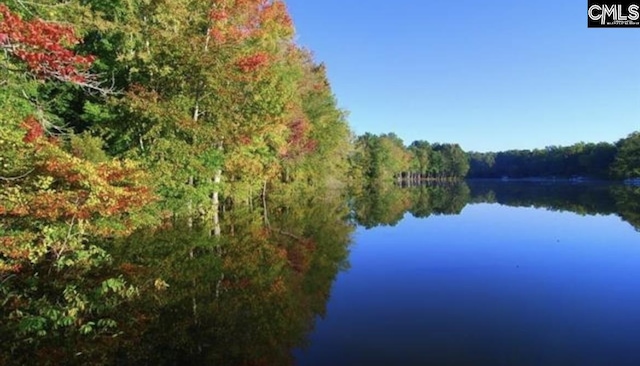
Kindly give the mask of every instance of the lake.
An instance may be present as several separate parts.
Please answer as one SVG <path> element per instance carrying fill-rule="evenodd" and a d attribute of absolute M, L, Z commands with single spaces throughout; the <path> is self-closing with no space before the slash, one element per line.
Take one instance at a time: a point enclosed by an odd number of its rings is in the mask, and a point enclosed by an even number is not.
<path fill-rule="evenodd" d="M 25 282 L 34 298 L 61 288 L 84 292 L 82 305 L 95 307 L 104 324 L 115 324 L 87 337 L 56 326 L 34 338 L 19 337 L 20 325 L 11 324 L 11 313 L 4 313 L 0 329 L 0 364 L 139 365 L 587 365 L 639 365 L 640 303 L 640 187 L 593 183 L 592 184 L 474 181 L 413 187 L 371 186 L 355 195 L 293 189 L 269 197 L 267 218 L 260 209 L 237 207 L 222 213 L 218 227 L 169 220 L 163 227 L 136 232 L 128 238 L 100 243 L 111 255 L 108 267 L 100 269 L 99 276 L 118 277 L 135 288 L 135 298 L 112 305 L 116 312 L 92 303 L 91 292 L 99 278 L 50 274 Z M 46 309 L 26 302 L 13 305 L 46 315 Z"/>
<path fill-rule="evenodd" d="M 634 226 L 620 216 L 637 218 L 638 196 L 629 188 L 604 185 L 534 184 L 534 183 L 471 183 L 469 193 L 466 188 L 450 188 L 460 194 L 432 196 L 438 188 L 411 188 L 422 192 L 436 214 L 426 215 L 413 205 L 421 197 L 421 192 L 413 195 L 407 212 L 375 227 L 370 221 L 357 229 L 349 258 L 351 269 L 339 275 L 331 293 L 325 318 L 318 319 L 314 332 L 310 335 L 310 347 L 296 351 L 297 365 L 640 365 L 637 342 L 640 339 L 640 234 Z M 469 203 L 460 207 L 460 195 Z"/>

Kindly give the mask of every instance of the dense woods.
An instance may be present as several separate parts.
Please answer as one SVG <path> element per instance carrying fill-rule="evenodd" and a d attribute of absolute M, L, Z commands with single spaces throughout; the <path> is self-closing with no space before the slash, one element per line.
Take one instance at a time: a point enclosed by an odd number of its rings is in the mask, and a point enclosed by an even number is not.
<path fill-rule="evenodd" d="M 500 152 L 479 153 L 475 152 L 468 153 L 470 166 L 469 177 L 474 178 L 569 178 L 587 178 L 619 180 L 631 179 L 640 177 L 640 132 L 635 132 L 613 144 L 604 142 L 596 143 L 578 143 L 567 147 L 551 146 L 544 149 L 526 150 L 515 150 Z"/>
<path fill-rule="evenodd" d="M 608 180 L 622 180 L 640 177 L 640 132 L 635 132 L 615 143 L 578 143 L 567 147 L 551 146 L 544 149 L 526 150 L 514 150 L 499 152 L 464 152 L 458 144 L 431 143 L 419 140 L 406 145 L 399 137 L 392 133 L 377 135 L 366 133 L 355 140 L 355 150 L 351 159 L 354 175 L 362 177 L 366 181 L 391 181 L 395 180 L 414 181 L 433 181 L 454 180 L 466 178 L 513 178 L 586 178 Z"/>
<path fill-rule="evenodd" d="M 179 224 L 189 228 L 205 225 L 213 238 L 235 233 L 239 226 L 225 229 L 221 213 L 232 209 L 258 216 L 259 229 L 254 229 L 264 240 L 251 244 L 287 256 L 268 239 L 282 236 L 267 213 L 276 198 L 299 197 L 300 192 L 316 195 L 326 187 L 343 188 L 349 184 L 349 157 L 352 152 L 351 133 L 343 111 L 338 108 L 323 65 L 315 62 L 310 52 L 293 43 L 294 27 L 283 1 L 260 0 L 186 1 L 38 1 L 9 0 L 0 5 L 0 274 L 2 333 L 8 347 L 35 345 L 45 336 L 106 335 L 117 333 L 116 309 L 139 295 L 140 285 L 113 263 L 119 260 L 110 244 L 146 228 Z M 286 229 L 291 241 L 313 247 L 312 233 Z M 302 261 L 302 248 L 295 251 Z"/>
<path fill-rule="evenodd" d="M 616 168 L 613 164 L 627 164 L 626 159 L 617 151 L 626 143 L 621 141 L 616 145 L 608 143 L 589 144 L 581 143 L 566 147 L 551 146 L 544 149 L 528 150 L 516 150 L 494 153 L 469 153 L 470 170 L 469 177 L 476 178 L 527 178 L 531 177 L 540 178 L 577 178 L 575 177 L 606 179 L 628 178 L 625 172 L 627 168 Z"/>
<path fill-rule="evenodd" d="M 367 133 L 355 139 L 355 152 L 352 156 L 352 163 L 354 167 L 354 171 L 367 181 L 418 180 L 440 180 L 461 179 L 465 177 L 469 169 L 468 160 L 464 152 L 458 144 L 431 144 L 425 141 L 414 141 L 407 147 L 400 138 L 393 133 L 378 135 Z"/>
<path fill-rule="evenodd" d="M 30 1 L 8 0 L 0 4 L 0 283 L 2 336 L 9 353 L 28 354 L 45 336 L 116 336 L 121 323 L 117 310 L 140 297 L 153 298 L 171 282 L 186 290 L 152 304 L 150 311 L 183 312 L 198 301 L 237 320 L 248 314 L 265 323 L 263 312 L 293 312 L 295 301 L 307 302 L 311 308 L 289 325 L 297 329 L 276 329 L 286 344 L 292 331 L 297 338 L 309 319 L 323 312 L 321 304 L 344 258 L 352 226 L 347 223 L 350 208 L 344 206 L 348 193 L 362 198 L 352 208 L 358 221 L 369 227 L 379 221 L 391 223 L 414 199 L 416 215 L 460 211 L 467 199 L 468 189 L 457 185 L 437 189 L 458 191 L 463 198 L 451 204 L 431 200 L 432 190 L 425 189 L 410 197 L 396 197 L 381 184 L 396 181 L 447 181 L 474 178 L 582 176 L 611 179 L 640 177 L 640 132 L 615 143 L 584 144 L 540 150 L 493 153 L 465 153 L 459 145 L 418 140 L 406 145 L 396 134 L 354 136 L 330 86 L 325 65 L 316 62 L 309 51 L 294 43 L 294 25 L 282 0 L 109 0 Z M 214 302 L 223 286 L 250 299 L 249 290 L 268 300 L 284 295 L 275 308 L 265 308 L 252 299 L 252 309 L 219 308 Z M 153 248 L 161 233 L 174 234 L 194 245 Z M 205 267 L 214 263 L 215 270 L 206 279 L 185 270 L 187 264 Z M 162 278 L 148 269 L 156 265 L 174 268 L 172 278 Z M 146 321 L 140 304 L 140 326 L 161 327 L 166 320 Z M 229 326 L 222 316 L 199 320 Z M 267 357 L 264 350 L 257 350 L 251 362 Z M 307 273 L 310 267 L 320 267 L 319 279 Z M 233 266 L 237 257 L 254 268 Z M 189 324 L 180 324 L 186 338 Z M 191 262 L 172 261 L 179 255 Z M 201 299 L 203 287 L 211 298 Z M 382 209 L 386 202 L 396 210 Z M 220 361 L 213 352 L 208 360 Z M 383 213 L 393 218 L 375 218 Z"/>

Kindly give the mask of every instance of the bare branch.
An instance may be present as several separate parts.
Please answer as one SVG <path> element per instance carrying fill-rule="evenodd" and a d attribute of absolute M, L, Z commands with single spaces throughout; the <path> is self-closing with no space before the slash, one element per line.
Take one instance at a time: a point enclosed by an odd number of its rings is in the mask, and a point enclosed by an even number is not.
<path fill-rule="evenodd" d="M 54 70 L 48 72 L 48 76 L 53 79 L 63 82 L 67 82 L 78 86 L 90 93 L 95 93 L 103 96 L 120 94 L 120 92 L 115 90 L 115 82 L 112 78 L 111 86 L 104 86 L 105 83 L 100 81 L 100 75 L 91 73 L 87 71 L 78 73 L 71 76 L 62 74 Z"/>
<path fill-rule="evenodd" d="M 34 171 L 34 169 L 32 169 L 27 172 L 21 175 L 13 177 L 4 177 L 0 176 L 0 181 L 14 181 L 26 178 L 26 177 Z"/>
<path fill-rule="evenodd" d="M 72 3 L 70 2 L 72 1 L 63 2 L 65 3 L 51 4 L 44 4 L 36 2 L 21 0 L 16 0 L 21 6 L 25 6 L 25 4 L 42 7 L 53 8 L 67 6 Z"/>
<path fill-rule="evenodd" d="M 41 77 L 50 79 L 73 84 L 78 86 L 92 94 L 97 94 L 102 96 L 115 95 L 121 94 L 121 92 L 116 90 L 114 77 L 111 77 L 111 86 L 105 86 L 106 82 L 100 81 L 102 75 L 92 73 L 88 71 L 79 71 L 71 75 L 63 74 L 56 70 L 44 70 Z M 0 50 L 4 50 L 10 53 L 16 52 L 15 51 L 20 48 L 8 42 L 2 43 L 2 39 L 0 39 Z"/>

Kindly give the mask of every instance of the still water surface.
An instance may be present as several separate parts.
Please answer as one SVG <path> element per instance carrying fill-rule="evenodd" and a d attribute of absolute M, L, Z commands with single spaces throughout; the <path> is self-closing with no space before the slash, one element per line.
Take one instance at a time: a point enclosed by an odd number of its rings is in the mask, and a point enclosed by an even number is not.
<path fill-rule="evenodd" d="M 269 196 L 267 226 L 263 210 L 239 207 L 223 213 L 218 229 L 205 224 L 192 227 L 181 221 L 167 222 L 163 227 L 137 232 L 125 239 L 102 243 L 113 260 L 88 276 L 47 272 L 46 277 L 6 278 L 0 287 L 30 285 L 23 293 L 30 296 L 6 301 L 0 313 L 0 365 L 226 365 L 230 366 L 475 365 L 640 365 L 640 188 L 600 184 L 471 182 L 417 187 L 373 186 L 354 197 L 342 192 L 289 191 Z M 24 338 L 6 306 L 47 316 L 47 308 L 36 301 L 71 286 L 89 294 L 105 274 L 119 276 L 137 289 L 138 296 L 95 315 L 113 320 L 117 327 L 88 335 L 50 326 L 35 338 Z M 88 295 L 85 302 L 99 309 L 99 304 Z"/>
<path fill-rule="evenodd" d="M 406 212 L 395 226 L 358 227 L 349 258 L 351 269 L 339 275 L 334 285 L 324 318 L 318 319 L 308 347 L 295 351 L 296 363 L 303 366 L 326 365 L 640 365 L 640 233 L 613 211 L 638 204 L 637 197 L 611 196 L 609 188 L 597 187 L 524 185 L 507 187 L 498 185 L 490 190 L 493 194 L 465 206 L 458 215 L 437 215 L 419 219 Z M 471 202 L 478 191 L 488 191 L 486 187 L 472 187 Z M 631 209 L 626 210 L 628 215 L 638 214 Z M 571 211 L 588 212 L 592 215 L 583 215 Z"/>

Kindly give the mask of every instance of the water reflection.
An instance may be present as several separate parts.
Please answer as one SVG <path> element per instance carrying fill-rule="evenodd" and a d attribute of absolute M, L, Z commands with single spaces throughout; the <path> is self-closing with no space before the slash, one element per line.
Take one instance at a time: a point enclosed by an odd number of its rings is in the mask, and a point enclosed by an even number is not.
<path fill-rule="evenodd" d="M 44 336 L 35 342 L 27 343 L 17 339 L 11 340 L 8 324 L 0 325 L 0 333 L 10 341 L 3 344 L 0 359 L 4 364 L 181 365 L 285 365 L 294 363 L 290 350 L 303 346 L 317 316 L 323 316 L 333 282 L 338 272 L 347 268 L 348 247 L 354 226 L 347 221 L 349 209 L 343 196 L 316 192 L 311 196 L 296 196 L 296 192 L 287 192 L 281 197 L 271 197 L 269 224 L 265 225 L 262 212 L 238 207 L 227 211 L 220 220 L 220 236 L 215 235 L 216 229 L 203 224 L 192 227 L 186 222 L 167 222 L 163 228 L 138 232 L 126 240 L 107 244 L 114 259 L 112 270 L 120 272 L 128 282 L 138 288 L 139 294 L 136 299 L 120 306 L 118 314 L 111 314 L 118 323 L 118 332 L 87 337 L 72 334 Z M 83 279 L 67 279 L 71 282 Z"/>
<path fill-rule="evenodd" d="M 400 222 L 407 212 L 418 218 L 424 218 L 434 215 L 458 215 L 468 204 L 493 203 L 515 207 L 533 207 L 556 211 L 571 212 L 583 215 L 608 215 L 615 214 L 640 231 L 640 187 L 632 187 L 623 185 L 599 183 L 587 184 L 572 184 L 568 182 L 505 182 L 477 181 L 428 184 L 419 186 L 401 187 L 389 186 L 371 187 L 356 199 L 354 205 L 355 219 L 358 224 L 366 228 L 372 228 L 378 226 L 394 226 Z"/>
<path fill-rule="evenodd" d="M 113 256 L 112 266 L 91 274 L 95 277 L 54 279 L 70 287 L 98 279 L 107 272 L 119 274 L 139 290 L 136 298 L 119 306 L 116 314 L 106 314 L 118 323 L 117 332 L 88 335 L 53 333 L 28 342 L 16 337 L 9 313 L 2 313 L 0 364 L 191 365 L 291 365 L 296 363 L 293 350 L 306 348 L 316 320 L 325 316 L 331 294 L 333 306 L 344 310 L 360 304 L 362 313 L 344 312 L 349 318 L 332 317 L 344 327 L 332 332 L 325 338 L 341 344 L 325 344 L 311 337 L 324 352 L 341 346 L 347 353 L 351 340 L 339 341 L 349 326 L 370 327 L 374 319 L 395 322 L 400 333 L 409 324 L 418 324 L 420 320 L 409 316 L 387 317 L 387 305 L 395 315 L 403 312 L 386 303 L 405 297 L 412 300 L 403 304 L 409 309 L 445 309 L 463 320 L 470 316 L 463 304 L 479 300 L 471 296 L 460 301 L 457 290 L 484 288 L 497 297 L 513 285 L 506 279 L 521 272 L 511 263 L 500 272 L 477 268 L 477 273 L 467 279 L 468 271 L 456 275 L 453 288 L 440 287 L 449 273 L 475 257 L 487 259 L 481 247 L 457 245 L 454 237 L 464 223 L 438 220 L 445 215 L 477 216 L 477 221 L 496 214 L 493 222 L 464 228 L 491 243 L 497 220 L 510 221 L 478 203 L 497 203 L 504 206 L 531 207 L 589 215 L 616 215 L 640 230 L 640 188 L 600 184 L 578 185 L 475 181 L 412 187 L 381 186 L 370 187 L 357 197 L 349 198 L 339 193 L 289 190 L 270 197 L 268 225 L 261 210 L 237 207 L 227 210 L 220 219 L 218 228 L 175 221 L 155 230 L 139 231 L 125 241 L 103 243 Z M 376 231 L 375 238 L 360 234 L 357 243 L 368 243 L 373 249 L 351 259 L 359 271 L 367 271 L 362 277 L 354 276 L 350 286 L 333 288 L 337 274 L 346 269 L 354 223 L 366 228 L 386 225 L 385 231 Z M 416 242 L 416 233 L 426 228 L 432 230 L 425 237 L 449 244 L 425 254 L 423 246 L 392 249 L 405 237 L 405 243 Z M 421 301 L 414 298 L 416 278 L 424 278 L 423 268 L 431 270 L 432 281 L 422 284 L 425 296 Z M 417 341 L 408 333 L 385 347 L 404 349 Z M 468 325 L 443 316 L 431 319 L 437 327 L 449 329 L 451 324 Z M 525 241 L 518 237 L 524 252 L 536 246 L 533 231 Z M 436 331 L 431 335 L 434 346 L 448 337 Z M 410 279 L 389 280 L 389 270 Z M 384 348 L 388 339 L 383 336 L 375 348 Z M 529 293 L 517 294 L 533 301 L 541 301 Z M 496 249 L 496 263 L 501 261 L 502 249 Z M 394 227 L 402 221 L 406 225 L 400 233 Z M 34 295 L 47 288 L 33 288 Z M 370 309 L 381 311 L 370 317 Z M 521 258 L 535 258 L 530 252 Z M 496 303 L 486 299 L 486 307 Z M 416 219 L 406 220 L 408 212 Z M 415 352 L 425 346 L 416 345 Z"/>
<path fill-rule="evenodd" d="M 639 234 L 628 225 L 638 228 L 638 191 L 621 186 L 484 182 L 471 183 L 399 188 L 376 192 L 393 208 L 379 217 L 364 217 L 363 227 L 357 230 L 350 260 L 353 269 L 337 278 L 328 308 L 328 317 L 317 324 L 309 348 L 297 352 L 297 363 L 301 366 L 348 365 L 640 365 L 636 341 L 640 335 L 640 294 L 637 290 L 640 276 L 640 257 Z M 384 209 L 365 197 L 355 204 L 355 219 L 361 219 L 363 213 L 384 213 Z"/>

